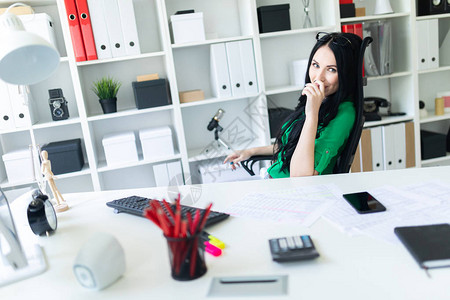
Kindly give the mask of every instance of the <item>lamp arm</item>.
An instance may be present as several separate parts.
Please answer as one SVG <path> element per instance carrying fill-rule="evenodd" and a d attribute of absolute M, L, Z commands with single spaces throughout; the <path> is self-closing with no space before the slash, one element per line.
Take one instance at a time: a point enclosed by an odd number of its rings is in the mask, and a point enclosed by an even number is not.
<path fill-rule="evenodd" d="M 23 6 L 30 6 L 28 5 L 20 2 L 16 2 L 18 3 L 15 3 L 9 6 L 5 12 L 5 13 L 9 13 L 10 9 L 14 8 L 12 7 Z"/>
<path fill-rule="evenodd" d="M 7 254 L 0 251 L 0 255 L 4 255 L 5 258 L 8 262 L 14 269 L 21 268 L 25 267 L 27 265 L 27 261 L 23 253 L 22 249 L 18 240 L 16 236 L 12 233 L 10 229 L 5 226 L 0 219 L 0 232 L 3 236 L 9 246 L 10 250 L 11 251 Z"/>

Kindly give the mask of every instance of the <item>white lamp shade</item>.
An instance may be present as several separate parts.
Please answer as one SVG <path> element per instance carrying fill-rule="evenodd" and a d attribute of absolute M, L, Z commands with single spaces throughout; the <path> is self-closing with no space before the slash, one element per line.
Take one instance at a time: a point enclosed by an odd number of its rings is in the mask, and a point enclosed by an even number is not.
<path fill-rule="evenodd" d="M 60 59 L 59 53 L 51 44 L 41 37 L 33 33 L 22 30 L 17 26 L 0 28 L 0 79 L 10 84 L 23 85 L 29 85 L 37 83 L 46 79 L 57 69 Z M 8 14 L 8 19 L 12 14 Z M 13 15 L 13 18 L 19 19 Z"/>
<path fill-rule="evenodd" d="M 376 0 L 375 8 L 374 13 L 376 15 L 393 13 L 393 10 L 390 4 L 390 1 L 388 0 Z"/>

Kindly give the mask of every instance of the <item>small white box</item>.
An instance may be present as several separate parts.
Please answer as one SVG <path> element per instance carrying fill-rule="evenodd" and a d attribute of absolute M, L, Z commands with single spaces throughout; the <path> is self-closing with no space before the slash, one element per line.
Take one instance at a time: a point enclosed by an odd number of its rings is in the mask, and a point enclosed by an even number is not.
<path fill-rule="evenodd" d="M 170 23 L 173 43 L 176 44 L 203 41 L 205 40 L 205 32 L 203 20 L 203 12 L 198 12 L 196 13 L 182 14 L 170 16 Z"/>
<path fill-rule="evenodd" d="M 106 161 L 108 166 L 121 164 L 133 162 L 137 162 L 139 160 L 136 146 L 135 135 L 133 131 L 129 131 L 131 132 L 126 132 L 110 134 L 103 136 L 102 143 L 104 148 Z"/>
<path fill-rule="evenodd" d="M 305 77 L 308 67 L 308 59 L 302 59 L 304 60 L 300 60 L 292 61 L 290 64 L 290 84 L 296 86 L 302 86 L 302 88 L 305 84 Z"/>
<path fill-rule="evenodd" d="M 139 136 L 141 143 L 143 152 L 143 156 L 144 160 L 152 160 L 163 157 L 174 155 L 174 149 L 172 137 L 172 132 L 169 126 L 165 126 L 145 129 L 139 130 Z"/>
<path fill-rule="evenodd" d="M 33 167 L 31 152 L 29 149 L 24 149 L 22 150 L 18 150 L 4 154 L 2 158 L 4 162 L 7 175 L 9 183 L 24 182 L 30 181 L 34 180 Z"/>
<path fill-rule="evenodd" d="M 54 31 L 55 26 L 52 19 L 48 14 L 44 13 L 31 14 L 23 15 L 18 16 L 21 20 L 23 24 L 26 31 L 34 33 L 40 36 L 46 40 L 50 43 L 57 49 L 56 39 L 55 34 L 55 29 Z"/>

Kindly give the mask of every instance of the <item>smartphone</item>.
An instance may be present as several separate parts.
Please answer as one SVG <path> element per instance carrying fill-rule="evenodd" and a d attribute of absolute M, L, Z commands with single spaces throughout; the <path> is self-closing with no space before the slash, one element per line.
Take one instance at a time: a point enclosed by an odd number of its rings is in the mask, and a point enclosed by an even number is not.
<path fill-rule="evenodd" d="M 382 204 L 374 197 L 370 193 L 366 192 L 359 192 L 355 193 L 343 194 L 344 199 L 359 213 L 362 214 L 379 212 L 386 211 L 386 207 Z"/>

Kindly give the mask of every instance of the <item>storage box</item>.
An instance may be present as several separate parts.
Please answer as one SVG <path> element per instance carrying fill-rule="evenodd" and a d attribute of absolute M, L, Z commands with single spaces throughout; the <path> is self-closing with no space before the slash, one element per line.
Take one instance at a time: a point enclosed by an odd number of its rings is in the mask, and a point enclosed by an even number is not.
<path fill-rule="evenodd" d="M 172 132 L 169 126 L 164 126 L 162 127 L 157 127 L 153 128 L 143 129 L 139 131 L 139 137 L 141 142 L 143 153 L 144 160 L 152 160 L 163 157 L 174 155 L 174 149 L 172 137 Z"/>
<path fill-rule="evenodd" d="M 166 79 L 159 79 L 157 80 L 142 81 L 140 82 L 136 81 L 132 83 L 134 94 L 136 106 L 138 109 L 142 109 L 154 107 L 162 106 L 170 104 L 169 97 L 168 88 Z"/>
<path fill-rule="evenodd" d="M 308 69 L 308 59 L 303 59 L 301 60 L 296 60 L 291 62 L 289 72 L 290 70 L 290 84 L 296 86 L 300 86 L 303 88 L 305 84 L 305 76 Z"/>
<path fill-rule="evenodd" d="M 421 156 L 422 160 L 446 156 L 446 135 L 444 134 L 423 130 L 419 133 L 421 134 Z"/>
<path fill-rule="evenodd" d="M 24 182 L 30 181 L 34 180 L 33 167 L 31 153 L 30 149 L 21 149 L 4 154 L 2 157 L 5 167 L 9 183 Z"/>
<path fill-rule="evenodd" d="M 72 172 L 80 171 L 84 164 L 84 160 L 81 147 L 81 139 L 73 139 L 69 140 L 54 142 L 50 143 L 42 147 L 42 150 L 46 150 L 48 153 L 48 158 L 51 162 L 52 171 L 55 175 Z"/>
<path fill-rule="evenodd" d="M 172 40 L 174 44 L 179 44 L 184 43 L 204 41 L 205 39 L 205 32 L 203 20 L 203 12 L 196 12 L 198 13 L 177 14 L 170 16 L 170 24 L 172 36 Z"/>
<path fill-rule="evenodd" d="M 205 99 L 203 90 L 199 89 L 195 90 L 185 91 L 179 92 L 179 95 L 180 103 L 185 103 L 203 100 Z"/>
<path fill-rule="evenodd" d="M 340 11 L 340 17 L 343 18 L 355 17 L 356 12 L 355 9 L 355 4 L 353 3 L 349 3 L 351 4 L 341 4 L 339 5 Z"/>
<path fill-rule="evenodd" d="M 44 13 L 36 13 L 29 15 L 20 15 L 19 17 L 22 22 L 24 27 L 26 31 L 34 33 L 43 38 L 51 44 L 57 49 L 56 37 L 54 27 L 55 29 L 54 23 L 52 19 L 48 14 Z"/>
<path fill-rule="evenodd" d="M 102 140 L 103 148 L 104 148 L 106 161 L 108 166 L 136 162 L 139 160 L 138 157 L 136 143 L 135 139 L 135 135 L 133 131 L 129 131 L 127 132 L 117 133 L 105 135 Z"/>
<path fill-rule="evenodd" d="M 289 30 L 291 29 L 289 9 L 290 9 L 290 4 L 281 4 L 279 5 L 262 6 L 257 8 L 259 31 L 260 33 L 264 33 L 278 31 Z"/>

